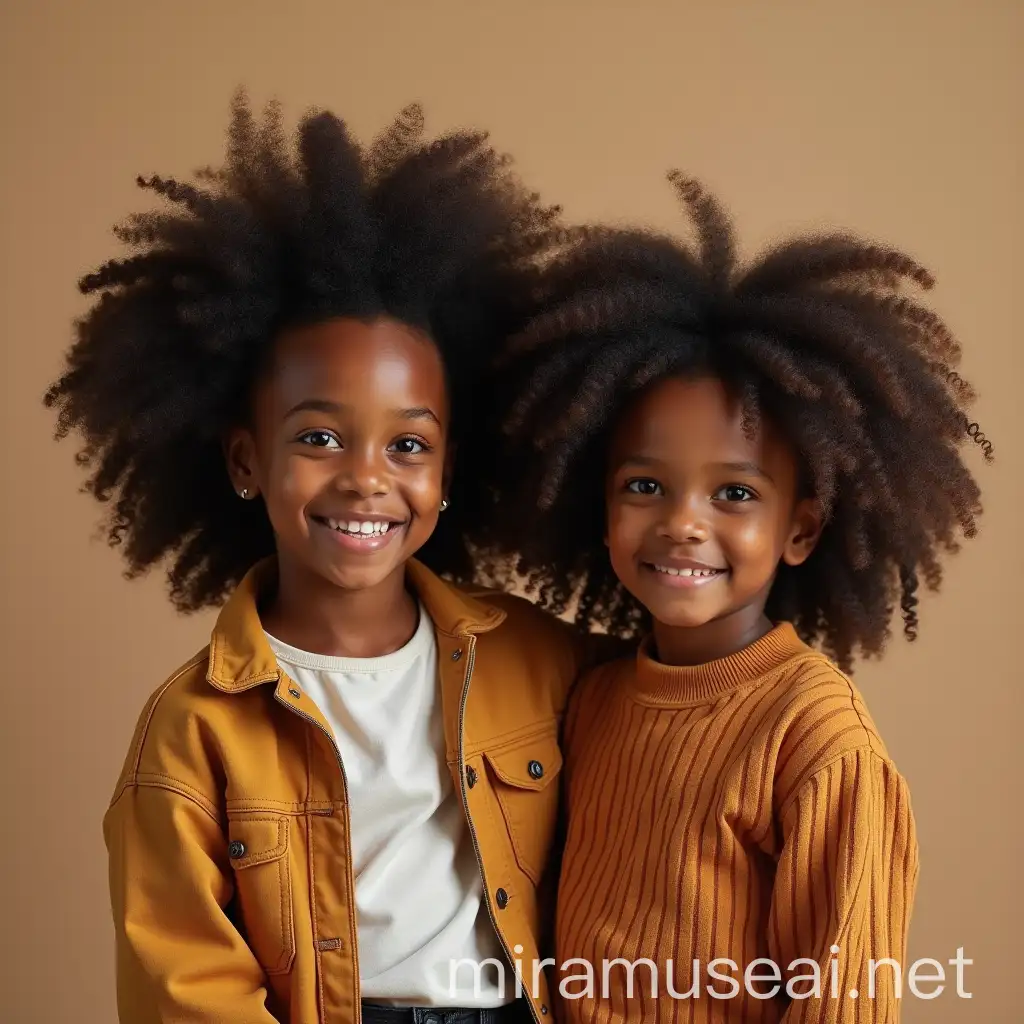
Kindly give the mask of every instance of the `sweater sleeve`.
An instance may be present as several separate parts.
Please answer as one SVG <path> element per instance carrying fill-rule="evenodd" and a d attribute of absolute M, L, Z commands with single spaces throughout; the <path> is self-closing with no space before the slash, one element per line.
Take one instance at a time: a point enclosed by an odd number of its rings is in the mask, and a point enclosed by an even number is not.
<path fill-rule="evenodd" d="M 918 848 L 908 789 L 892 762 L 868 746 L 851 750 L 810 776 L 788 800 L 780 814 L 782 846 L 773 889 L 768 930 L 770 957 L 783 977 L 781 992 L 793 996 L 783 1020 L 787 1024 L 897 1024 L 900 1018 L 899 975 L 905 968 L 906 940 L 917 882 Z M 815 992 L 814 977 L 821 979 Z"/>

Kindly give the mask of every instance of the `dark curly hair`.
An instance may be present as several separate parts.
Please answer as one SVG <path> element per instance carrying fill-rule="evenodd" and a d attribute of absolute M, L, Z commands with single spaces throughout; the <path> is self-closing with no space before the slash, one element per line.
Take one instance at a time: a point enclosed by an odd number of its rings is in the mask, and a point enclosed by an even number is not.
<path fill-rule="evenodd" d="M 228 480 L 220 441 L 225 427 L 245 416 L 251 384 L 277 334 L 286 326 L 344 316 L 368 320 L 386 315 L 427 332 L 441 351 L 449 379 L 457 457 L 448 511 L 420 556 L 436 570 L 457 578 L 473 574 L 467 542 L 484 498 L 477 413 L 487 394 L 485 374 L 502 339 L 512 330 L 559 212 L 525 189 L 483 132 L 459 132 L 425 142 L 421 109 L 411 105 L 366 149 L 354 142 L 344 122 L 329 112 L 311 112 L 300 123 L 294 148 L 288 143 L 277 103 L 255 118 L 243 91 L 233 105 L 224 166 L 198 172 L 192 183 L 162 177 L 138 178 L 138 184 L 168 202 L 162 211 L 136 214 L 114 231 L 133 251 L 81 279 L 80 290 L 99 297 L 78 325 L 63 374 L 49 389 L 44 402 L 58 412 L 57 438 L 76 430 L 85 441 L 78 460 L 92 471 L 86 487 L 100 502 L 112 502 L 106 527 L 109 543 L 121 546 L 130 578 L 166 560 L 173 602 L 186 612 L 220 601 L 255 561 L 274 551 L 273 536 L 262 503 L 240 503 Z"/>
<path fill-rule="evenodd" d="M 816 551 L 800 568 L 781 565 L 765 611 L 772 619 L 792 621 L 801 635 L 848 669 L 856 649 L 868 656 L 881 653 L 898 602 L 911 640 L 916 635 L 918 579 L 934 590 L 941 579 L 939 554 L 956 549 L 956 535 L 974 536 L 980 507 L 978 487 L 961 458 L 960 444 L 972 437 L 991 459 L 991 444 L 962 410 L 973 396 L 969 386 L 952 368 L 960 358 L 958 343 L 936 315 L 900 293 L 906 281 L 928 289 L 934 282 L 927 271 L 901 252 L 838 233 L 793 240 L 772 249 L 744 269 L 737 266 L 733 228 L 721 206 L 698 183 L 673 171 L 671 179 L 696 228 L 696 247 L 648 231 L 584 226 L 564 236 L 565 247 L 548 266 L 534 317 L 510 344 L 507 358 L 505 480 L 519 482 L 500 491 L 490 541 L 550 611 L 575 618 L 576 624 L 629 639 L 648 627 L 647 614 L 616 579 L 603 544 L 605 461 L 611 431 L 621 411 L 642 389 L 668 376 L 712 374 L 725 382 L 743 402 L 745 430 L 752 432 L 763 415 L 781 427 L 796 448 L 809 491 L 819 498 L 827 521 Z"/>

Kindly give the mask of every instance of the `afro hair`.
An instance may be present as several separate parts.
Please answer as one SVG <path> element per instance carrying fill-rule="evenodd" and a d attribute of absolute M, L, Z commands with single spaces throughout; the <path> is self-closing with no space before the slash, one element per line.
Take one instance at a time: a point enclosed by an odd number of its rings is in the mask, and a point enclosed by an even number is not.
<path fill-rule="evenodd" d="M 275 550 L 263 503 L 239 503 L 227 477 L 222 448 L 223 430 L 245 416 L 251 385 L 282 328 L 339 317 L 392 318 L 427 332 L 442 353 L 451 392 L 456 450 L 451 506 L 420 556 L 437 571 L 456 578 L 473 574 L 468 539 L 484 505 L 487 487 L 478 467 L 494 463 L 478 423 L 494 353 L 516 325 L 559 214 L 522 186 L 506 157 L 492 148 L 485 133 L 459 131 L 431 141 L 424 138 L 422 110 L 411 105 L 368 147 L 358 145 L 341 119 L 326 111 L 304 116 L 291 145 L 277 103 L 255 117 L 243 91 L 235 98 L 223 167 L 199 171 L 190 182 L 157 176 L 138 179 L 138 185 L 164 200 L 160 209 L 136 214 L 114 230 L 129 251 L 81 279 L 80 290 L 95 300 L 77 326 L 63 373 L 49 389 L 44 402 L 57 411 L 57 438 L 76 432 L 85 441 L 78 459 L 89 471 L 87 490 L 109 509 L 105 535 L 124 554 L 129 578 L 167 562 L 172 601 L 185 612 L 220 602 L 252 564 Z"/>
<path fill-rule="evenodd" d="M 781 427 L 796 450 L 808 487 L 820 502 L 827 525 L 811 558 L 798 568 L 781 565 L 765 609 L 771 619 L 791 621 L 805 641 L 817 644 L 848 670 L 854 657 L 880 654 L 899 606 L 908 638 L 916 636 L 919 579 L 934 590 L 941 581 L 940 554 L 956 549 L 958 536 L 975 536 L 980 490 L 962 458 L 962 444 L 973 439 L 991 459 L 992 445 L 964 413 L 972 388 L 954 370 L 961 348 L 938 316 L 904 293 L 904 285 L 932 288 L 930 273 L 903 253 L 841 233 L 799 238 L 776 246 L 744 268 L 738 265 L 733 227 L 720 204 L 700 184 L 675 171 L 669 176 L 695 227 L 696 245 L 649 231 L 595 226 L 574 229 L 546 270 L 537 306 L 528 324 L 510 342 L 506 358 L 504 478 L 489 543 L 535 591 L 541 605 L 586 627 L 630 639 L 648 628 L 647 613 L 615 578 L 603 543 L 606 451 L 617 417 L 641 390 L 669 376 L 713 375 L 727 383 L 743 404 L 745 429 L 753 433 L 762 415 Z"/>

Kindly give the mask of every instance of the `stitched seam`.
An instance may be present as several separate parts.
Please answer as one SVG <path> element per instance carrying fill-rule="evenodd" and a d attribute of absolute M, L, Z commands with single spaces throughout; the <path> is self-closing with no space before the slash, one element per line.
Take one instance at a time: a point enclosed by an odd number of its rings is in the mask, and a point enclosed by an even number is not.
<path fill-rule="evenodd" d="M 278 832 L 277 846 L 272 849 L 240 858 L 236 862 L 236 868 L 240 870 L 282 859 L 289 847 L 286 820 L 279 816 L 274 817 L 247 817 L 239 819 L 234 819 L 234 823 L 241 824 L 252 822 L 263 822 L 277 825 Z"/>
<path fill-rule="evenodd" d="M 289 857 L 285 855 L 278 860 L 279 869 L 282 934 L 282 953 L 278 973 L 286 973 L 291 967 L 294 958 L 295 946 L 294 929 L 292 915 L 292 898 L 290 879 L 291 866 Z M 288 847 L 288 822 L 284 819 L 278 818 L 279 840 L 287 855 Z"/>
<path fill-rule="evenodd" d="M 225 807 L 230 817 L 234 813 L 243 814 L 254 812 L 271 812 L 295 816 L 335 810 L 335 802 L 328 800 L 313 800 L 305 802 L 292 802 L 253 798 L 242 798 L 226 801 Z"/>
<path fill-rule="evenodd" d="M 260 684 L 276 681 L 280 678 L 281 673 L 268 671 L 247 675 L 230 681 L 222 680 L 217 673 L 210 673 L 209 680 L 220 692 L 230 693 L 238 692 Z"/>
<path fill-rule="evenodd" d="M 536 887 L 540 884 L 540 878 L 543 873 L 543 864 L 537 866 L 531 862 L 524 849 L 520 828 L 516 823 L 512 807 L 508 801 L 508 797 L 503 798 L 499 789 L 495 786 L 494 793 L 502 814 L 517 863 L 524 872 L 533 882 Z"/>
<path fill-rule="evenodd" d="M 278 952 L 277 961 L 273 968 L 268 967 L 267 974 L 273 974 L 281 973 L 282 968 L 287 959 L 286 921 L 285 891 L 287 882 L 285 874 L 287 865 L 284 857 L 278 857 L 273 863 L 277 864 L 278 884 L 279 914 Z M 278 821 L 278 840 L 280 845 L 280 821 Z"/>
<path fill-rule="evenodd" d="M 874 740 L 874 729 L 870 728 L 866 721 L 851 680 L 844 674 L 840 670 L 839 674 L 848 688 L 850 698 L 853 709 L 857 715 L 862 727 L 868 735 L 868 745 L 875 756 L 882 756 L 880 751 L 877 751 Z"/>
<path fill-rule="evenodd" d="M 312 933 L 317 952 L 317 961 L 316 980 L 318 999 L 318 1019 L 321 1024 L 325 1024 L 326 1020 L 323 973 L 320 955 L 322 951 L 320 947 L 316 884 L 314 838 L 313 819 L 308 813 L 306 819 L 306 840 L 308 867 L 309 904 Z M 311 765 L 312 747 L 311 731 L 307 729 L 307 764 Z"/>
<path fill-rule="evenodd" d="M 540 779 L 534 779 L 530 777 L 528 781 L 503 769 L 496 759 L 495 752 L 484 751 L 484 757 L 491 766 L 498 778 L 507 785 L 517 789 L 538 792 L 545 790 L 548 786 L 558 775 L 562 767 L 562 760 L 560 752 L 558 758 L 551 764 L 544 764 L 544 776 Z"/>
<path fill-rule="evenodd" d="M 175 778 L 168 776 L 147 773 L 136 778 L 130 786 L 125 786 L 122 790 L 122 794 L 129 788 L 157 788 L 174 792 L 187 799 L 202 810 L 220 826 L 223 827 L 223 821 L 215 805 L 199 791 Z"/>
<path fill-rule="evenodd" d="M 513 858 L 516 866 L 519 867 L 519 861 L 515 854 L 516 853 L 511 835 L 511 830 L 507 822 L 504 809 L 497 797 L 497 792 L 492 793 L 494 802 L 498 803 L 500 818 L 495 819 L 494 810 L 490 800 L 482 801 L 485 813 L 490 823 L 491 834 L 499 836 L 503 833 L 509 839 L 509 845 L 513 847 Z M 502 874 L 508 880 L 502 883 L 510 900 L 516 895 L 515 888 L 511 881 L 513 877 L 512 867 L 507 858 L 506 850 L 503 843 L 497 843 L 503 866 Z M 485 898 L 490 899 L 490 893 Z"/>
<path fill-rule="evenodd" d="M 200 652 L 161 686 L 152 697 L 146 719 L 138 733 L 137 745 L 132 758 L 132 766 L 123 783 L 118 794 L 137 780 L 144 746 L 148 737 L 148 732 L 158 705 L 170 687 L 180 679 L 200 665 L 208 656 L 208 648 Z"/>
<path fill-rule="evenodd" d="M 808 784 L 816 781 L 818 777 L 849 755 L 860 753 L 867 751 L 883 765 L 889 767 L 898 774 L 898 769 L 893 761 L 878 754 L 868 740 L 862 743 L 844 750 L 829 760 L 821 766 L 790 793 L 779 808 L 778 816 L 781 820 L 796 798 Z"/>
<path fill-rule="evenodd" d="M 558 719 L 546 718 L 539 723 L 535 722 L 507 733 L 501 734 L 486 741 L 465 746 L 466 757 L 486 751 L 501 753 L 509 749 L 513 749 L 532 740 L 549 736 L 557 740 L 558 730 Z"/>

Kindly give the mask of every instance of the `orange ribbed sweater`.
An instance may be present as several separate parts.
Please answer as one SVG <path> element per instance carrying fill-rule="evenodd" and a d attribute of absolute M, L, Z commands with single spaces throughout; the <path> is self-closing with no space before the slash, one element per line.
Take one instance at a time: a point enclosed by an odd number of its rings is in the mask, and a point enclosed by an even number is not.
<path fill-rule="evenodd" d="M 918 853 L 908 791 L 879 738 L 857 690 L 831 662 L 802 643 L 785 622 L 740 653 L 699 667 L 670 667 L 652 660 L 645 644 L 637 656 L 599 667 L 580 681 L 567 716 L 565 737 L 568 828 L 557 907 L 557 958 L 565 993 L 582 998 L 559 998 L 560 1024 L 671 1020 L 693 1023 L 895 1022 L 899 1015 L 891 966 L 881 965 L 875 970 L 874 999 L 869 998 L 869 959 L 893 958 L 902 964 L 917 875 Z M 821 998 L 788 999 L 785 986 L 792 978 L 795 994 L 813 991 L 814 967 L 795 959 L 808 957 L 817 964 Z M 627 988 L 630 971 L 615 958 L 633 963 L 633 997 Z M 761 1000 L 747 992 L 767 994 L 776 983 L 780 994 Z M 710 997 L 708 986 L 720 993 L 740 992 L 725 1000 Z M 760 957 L 779 965 L 779 982 L 770 964 L 750 964 Z M 734 980 L 715 980 L 709 970 Z"/>

